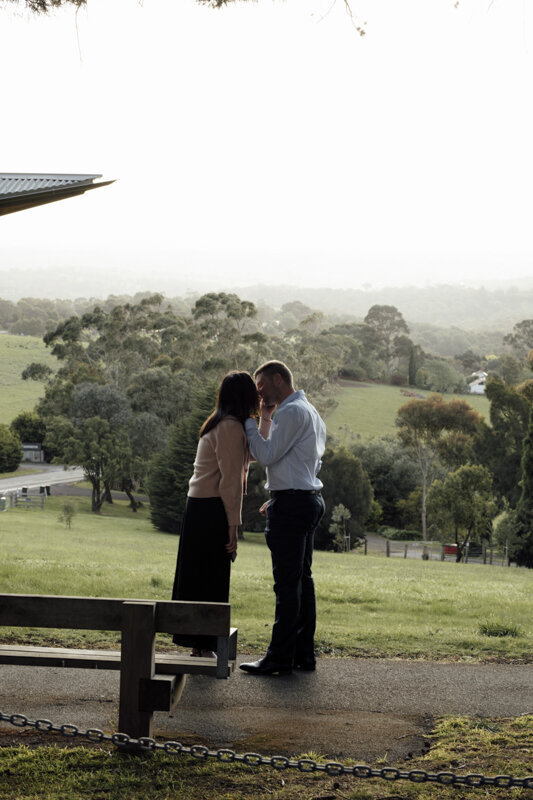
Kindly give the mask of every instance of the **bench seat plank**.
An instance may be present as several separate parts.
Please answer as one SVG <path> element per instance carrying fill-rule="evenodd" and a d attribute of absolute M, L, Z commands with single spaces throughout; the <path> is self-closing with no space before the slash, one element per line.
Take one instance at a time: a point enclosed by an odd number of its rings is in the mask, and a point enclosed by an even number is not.
<path fill-rule="evenodd" d="M 120 670 L 120 651 L 68 649 L 64 648 L 14 645 L 0 645 L 0 664 L 7 665 L 29 665 L 47 667 L 91 668 L 109 670 Z M 177 655 L 173 653 L 155 653 L 155 673 L 161 675 L 171 675 L 192 674 L 216 676 L 217 664 L 216 659 L 197 658 L 186 655 Z M 228 676 L 234 671 L 236 662 L 232 659 L 228 664 Z"/>
<path fill-rule="evenodd" d="M 136 602 L 127 599 L 109 598 L 89 598 L 78 596 L 60 596 L 0 594 L 0 626 L 31 627 L 121 631 L 124 603 Z M 169 634 L 227 636 L 230 628 L 230 604 L 189 601 L 138 600 L 139 603 L 155 602 L 157 606 L 155 621 L 155 631 Z"/>

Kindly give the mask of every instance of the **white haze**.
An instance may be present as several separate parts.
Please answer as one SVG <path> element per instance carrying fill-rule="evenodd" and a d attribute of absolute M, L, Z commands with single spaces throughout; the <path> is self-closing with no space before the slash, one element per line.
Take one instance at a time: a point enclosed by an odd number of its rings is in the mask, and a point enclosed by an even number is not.
<path fill-rule="evenodd" d="M 64 272 L 66 297 L 90 271 L 107 274 L 109 292 L 161 289 L 171 292 L 262 283 L 339 287 L 491 281 L 532 277 L 533 114 L 531 104 L 533 13 L 525 0 L 352 0 L 353 24 L 341 0 L 296 0 L 235 3 L 217 12 L 187 0 L 88 0 L 87 10 L 61 12 L 42 19 L 1 9 L 0 46 L 4 115 L 1 133 L 2 172 L 97 172 L 118 182 L 88 195 L 0 218 L 0 297 L 3 270 Z M 40 295 L 39 284 L 21 287 L 20 295 Z"/>

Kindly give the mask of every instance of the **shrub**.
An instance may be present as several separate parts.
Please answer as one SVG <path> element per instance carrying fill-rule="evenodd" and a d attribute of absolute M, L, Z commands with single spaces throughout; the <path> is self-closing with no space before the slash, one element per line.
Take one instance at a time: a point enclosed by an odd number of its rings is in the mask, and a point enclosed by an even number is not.
<path fill-rule="evenodd" d="M 520 628 L 516 625 L 509 625 L 504 623 L 492 622 L 481 623 L 479 627 L 479 632 L 483 635 L 491 637 L 510 637 L 515 638 L 521 635 Z"/>
<path fill-rule="evenodd" d="M 20 439 L 17 434 L 11 431 L 6 425 L 0 424 L 0 473 L 13 471 L 17 469 L 21 461 L 22 453 L 22 445 Z"/>
<path fill-rule="evenodd" d="M 408 385 L 408 378 L 404 375 L 400 373 L 393 373 L 390 377 L 390 384 L 393 386 L 404 386 Z"/>

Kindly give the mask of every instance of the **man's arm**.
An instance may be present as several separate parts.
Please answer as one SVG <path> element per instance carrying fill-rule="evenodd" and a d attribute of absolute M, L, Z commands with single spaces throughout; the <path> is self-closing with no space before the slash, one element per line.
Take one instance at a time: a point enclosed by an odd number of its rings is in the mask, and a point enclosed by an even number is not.
<path fill-rule="evenodd" d="M 297 408 L 289 406 L 278 412 L 270 425 L 265 426 L 270 428 L 268 439 L 262 435 L 266 428 L 258 429 L 254 420 L 248 419 L 245 425 L 249 448 L 252 455 L 262 466 L 269 466 L 275 463 L 290 450 L 301 434 L 300 427 L 300 415 Z"/>

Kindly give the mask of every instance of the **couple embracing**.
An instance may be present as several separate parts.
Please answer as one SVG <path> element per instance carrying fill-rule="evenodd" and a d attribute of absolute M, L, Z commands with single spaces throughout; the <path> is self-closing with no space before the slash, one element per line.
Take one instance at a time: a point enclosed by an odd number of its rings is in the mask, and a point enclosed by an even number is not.
<path fill-rule="evenodd" d="M 182 527 L 172 599 L 220 602 L 228 602 L 231 562 L 237 553 L 237 535 L 249 462 L 252 458 L 265 467 L 270 498 L 260 510 L 266 516 L 265 537 L 271 554 L 276 602 L 271 641 L 265 656 L 258 661 L 239 665 L 242 670 L 257 675 L 289 674 L 294 669 L 315 670 L 314 634 L 316 623 L 315 592 L 311 569 L 314 531 L 324 512 L 319 472 L 326 439 L 325 424 L 302 390 L 295 390 L 291 371 L 280 361 L 268 361 L 255 371 L 253 380 L 247 372 L 231 372 L 221 381 L 215 410 L 202 426 Z M 193 655 L 210 655 L 214 644 L 213 638 L 175 636 L 175 644 L 193 647 Z"/>

